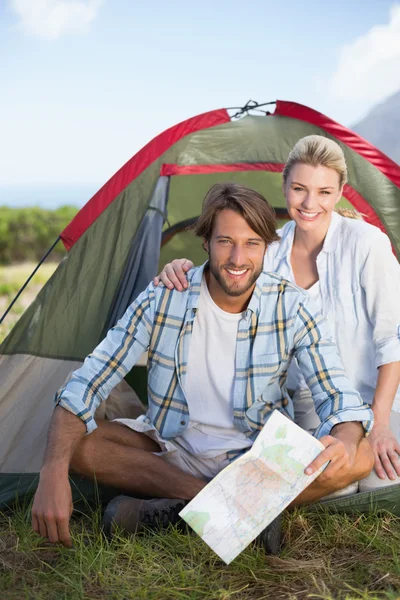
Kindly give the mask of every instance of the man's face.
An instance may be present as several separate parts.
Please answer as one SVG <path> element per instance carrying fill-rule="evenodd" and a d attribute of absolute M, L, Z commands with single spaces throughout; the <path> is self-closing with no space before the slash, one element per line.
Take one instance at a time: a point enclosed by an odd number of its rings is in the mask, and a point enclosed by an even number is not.
<path fill-rule="evenodd" d="M 209 243 L 205 242 L 205 247 L 209 254 L 209 264 L 210 272 L 224 292 L 229 296 L 239 297 L 247 292 L 253 286 L 263 269 L 263 262 L 266 246 L 262 238 L 252 230 L 244 218 L 239 214 L 229 209 L 224 209 L 218 213 L 215 219 L 212 233 Z"/>

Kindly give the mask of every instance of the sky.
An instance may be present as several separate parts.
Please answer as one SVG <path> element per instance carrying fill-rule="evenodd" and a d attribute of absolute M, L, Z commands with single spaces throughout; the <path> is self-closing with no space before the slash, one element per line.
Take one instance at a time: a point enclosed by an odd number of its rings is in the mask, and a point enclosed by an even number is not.
<path fill-rule="evenodd" d="M 145 2 L 138 0 L 0 0 L 0 203 L 63 203 L 65 198 L 76 198 L 81 205 L 149 140 L 167 128 L 194 115 L 218 108 L 243 105 L 250 99 L 263 102 L 281 99 L 303 103 L 348 126 L 362 119 L 373 106 L 400 88 L 400 2 L 383 0 L 337 0 L 328 3 L 321 0 L 251 1 L 202 0 L 198 2 L 154 0 Z"/>

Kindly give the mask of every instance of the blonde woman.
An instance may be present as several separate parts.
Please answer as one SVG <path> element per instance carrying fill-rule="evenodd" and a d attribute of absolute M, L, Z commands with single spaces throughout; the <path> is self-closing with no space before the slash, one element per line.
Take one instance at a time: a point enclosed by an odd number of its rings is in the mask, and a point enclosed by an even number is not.
<path fill-rule="evenodd" d="M 400 266 L 393 254 L 388 237 L 377 228 L 360 220 L 348 218 L 335 212 L 335 207 L 340 198 L 347 179 L 347 168 L 342 150 L 335 142 L 322 136 L 312 135 L 301 139 L 290 153 L 283 172 L 283 190 L 291 220 L 279 232 L 280 242 L 271 244 L 265 256 L 264 270 L 276 272 L 309 292 L 329 321 L 343 363 L 352 384 L 360 393 L 364 401 L 370 403 L 375 416 L 375 424 L 369 438 L 375 457 L 374 471 L 359 483 L 359 492 L 366 491 L 400 482 Z M 294 402 L 297 422 L 304 428 L 311 431 L 319 424 L 308 388 L 294 365 L 292 376 L 296 389 Z M 169 287 L 187 287 L 185 273 L 193 264 L 189 261 L 181 259 L 166 265 L 155 283 L 162 281 Z"/>

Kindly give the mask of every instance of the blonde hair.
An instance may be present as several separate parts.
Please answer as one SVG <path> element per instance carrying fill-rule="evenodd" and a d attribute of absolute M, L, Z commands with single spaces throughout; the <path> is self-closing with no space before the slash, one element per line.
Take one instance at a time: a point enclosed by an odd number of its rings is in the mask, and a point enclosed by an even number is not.
<path fill-rule="evenodd" d="M 318 135 L 309 135 L 299 140 L 289 154 L 286 164 L 283 171 L 283 180 L 285 185 L 292 167 L 296 164 L 307 164 L 315 167 L 320 165 L 335 170 L 339 176 L 339 189 L 347 182 L 347 166 L 343 152 L 339 145 L 331 139 Z"/>
<path fill-rule="evenodd" d="M 344 217 L 345 217 L 358 220 L 364 220 L 365 214 L 361 213 L 354 209 L 342 207 L 337 207 L 336 209 L 335 207 L 335 212 Z"/>

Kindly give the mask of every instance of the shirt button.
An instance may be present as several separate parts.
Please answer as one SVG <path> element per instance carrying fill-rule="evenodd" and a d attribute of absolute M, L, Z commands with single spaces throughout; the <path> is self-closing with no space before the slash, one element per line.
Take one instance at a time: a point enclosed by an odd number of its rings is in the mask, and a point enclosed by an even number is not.
<path fill-rule="evenodd" d="M 185 425 L 186 423 L 186 421 L 185 420 L 181 420 L 180 424 L 181 422 L 181 425 Z"/>

